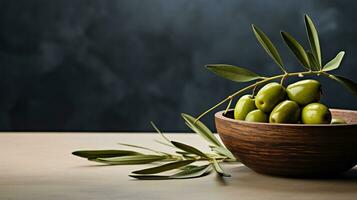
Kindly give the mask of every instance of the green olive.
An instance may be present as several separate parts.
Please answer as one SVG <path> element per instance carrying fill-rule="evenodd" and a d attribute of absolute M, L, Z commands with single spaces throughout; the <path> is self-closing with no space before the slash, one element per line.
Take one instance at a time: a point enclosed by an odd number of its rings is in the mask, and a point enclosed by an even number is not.
<path fill-rule="evenodd" d="M 289 100 L 285 100 L 277 105 L 273 110 L 270 115 L 269 120 L 270 123 L 298 123 L 299 119 L 300 111 L 300 109 L 297 103 L 293 101 Z"/>
<path fill-rule="evenodd" d="M 313 102 L 318 102 L 320 98 L 321 92 L 321 85 L 318 81 L 310 79 L 305 80 L 299 81 L 289 85 L 286 89 L 287 94 L 289 98 L 290 99 L 298 103 L 298 104 L 303 106 Z"/>
<path fill-rule="evenodd" d="M 273 83 L 266 84 L 263 88 L 261 88 L 257 94 L 255 100 L 256 98 L 255 104 L 257 108 L 264 112 L 268 113 L 273 110 L 274 107 L 280 102 L 285 99 L 286 95 L 285 88 L 281 85 L 275 82 L 271 82 Z"/>
<path fill-rule="evenodd" d="M 239 120 L 244 120 L 247 114 L 251 111 L 256 109 L 255 102 L 251 95 L 243 95 L 237 102 L 234 111 L 234 119 Z"/>
<path fill-rule="evenodd" d="M 330 124 L 331 120 L 331 113 L 329 109 L 324 105 L 320 103 L 311 103 L 307 105 L 302 109 L 302 114 L 301 119 L 304 124 Z"/>
<path fill-rule="evenodd" d="M 268 122 L 268 115 L 260 110 L 259 109 L 255 109 L 257 110 L 254 110 L 248 113 L 245 119 L 245 121 L 256 122 Z"/>
<path fill-rule="evenodd" d="M 347 124 L 346 121 L 340 118 L 332 118 L 331 120 L 331 124 Z"/>

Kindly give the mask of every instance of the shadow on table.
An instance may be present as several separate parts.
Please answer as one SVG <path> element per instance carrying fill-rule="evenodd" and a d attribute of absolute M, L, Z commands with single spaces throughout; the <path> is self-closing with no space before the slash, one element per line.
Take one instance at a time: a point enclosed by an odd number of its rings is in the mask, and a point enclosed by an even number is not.
<path fill-rule="evenodd" d="M 326 178 L 326 179 L 331 180 L 345 180 L 352 181 L 357 183 L 357 168 L 354 168 L 344 173 L 339 175 Z"/>
<path fill-rule="evenodd" d="M 295 192 L 300 191 L 306 193 L 310 193 L 323 192 L 327 194 L 332 193 L 336 193 L 357 192 L 357 168 L 352 169 L 340 175 L 326 178 L 317 178 L 303 179 L 278 177 L 266 175 L 259 174 L 255 172 L 244 166 L 228 169 L 232 176 L 233 177 L 227 178 L 216 177 L 216 181 L 219 185 L 227 187 L 246 188 L 254 188 L 262 190 L 267 190 L 273 192 L 285 191 L 286 192 Z"/>

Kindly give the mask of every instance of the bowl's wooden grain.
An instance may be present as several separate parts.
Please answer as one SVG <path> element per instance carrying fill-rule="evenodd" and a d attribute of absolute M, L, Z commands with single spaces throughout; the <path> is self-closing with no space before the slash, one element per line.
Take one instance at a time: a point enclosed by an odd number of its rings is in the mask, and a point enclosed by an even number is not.
<path fill-rule="evenodd" d="M 230 111 L 224 116 L 222 111 L 215 114 L 215 120 L 217 131 L 226 147 L 245 165 L 255 171 L 261 173 L 281 176 L 294 177 L 317 177 L 334 175 L 348 170 L 357 164 L 357 111 L 335 109 L 331 109 L 333 116 L 342 118 L 346 120 L 348 124 L 336 125 L 315 125 L 293 124 L 275 124 L 247 122 L 233 119 L 233 111 Z"/>

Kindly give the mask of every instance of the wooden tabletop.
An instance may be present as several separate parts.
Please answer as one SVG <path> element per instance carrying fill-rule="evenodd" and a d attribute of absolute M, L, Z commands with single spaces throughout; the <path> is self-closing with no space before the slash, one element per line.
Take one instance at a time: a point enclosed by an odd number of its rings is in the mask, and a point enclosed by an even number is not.
<path fill-rule="evenodd" d="M 131 170 L 143 168 L 145 166 L 102 166 L 71 155 L 72 151 L 82 149 L 103 149 L 118 148 L 117 142 L 131 143 L 148 146 L 164 150 L 166 148 L 157 144 L 152 140 L 160 138 L 155 134 L 145 133 L 32 133 L 0 133 L 0 200 L 75 200 L 79 199 L 92 200 L 165 200 L 186 199 L 205 200 L 216 199 L 233 200 L 260 199 L 264 200 L 295 199 L 309 199 L 313 200 L 326 199 L 342 199 L 357 200 L 357 167 L 340 177 L 329 179 L 315 179 L 309 180 L 281 178 L 262 175 L 256 173 L 242 165 L 236 164 L 223 166 L 233 177 L 221 179 L 214 174 L 201 178 L 185 180 L 146 181 L 135 180 L 127 176 Z M 197 135 L 189 134 L 167 134 L 173 139 L 189 143 L 205 150 L 205 143 Z"/>

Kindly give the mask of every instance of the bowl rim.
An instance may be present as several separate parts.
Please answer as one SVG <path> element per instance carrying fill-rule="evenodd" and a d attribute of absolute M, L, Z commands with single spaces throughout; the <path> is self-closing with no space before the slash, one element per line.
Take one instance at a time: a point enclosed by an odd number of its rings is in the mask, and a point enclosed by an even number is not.
<path fill-rule="evenodd" d="M 292 127 L 329 127 L 334 126 L 332 127 L 339 126 L 357 126 L 357 121 L 356 123 L 342 124 L 298 124 L 278 123 L 274 123 L 254 122 L 250 122 L 242 120 L 237 120 L 230 118 L 227 117 L 223 115 L 225 111 L 226 110 L 224 110 L 216 112 L 214 116 L 219 119 L 232 122 L 233 123 L 243 124 L 252 125 L 256 124 L 257 125 L 273 126 L 278 127 L 287 127 L 285 126 Z M 349 113 L 353 113 L 357 115 L 357 110 L 339 109 L 329 109 L 332 111 L 340 111 Z M 233 111 L 233 109 L 229 109 L 228 111 Z"/>

